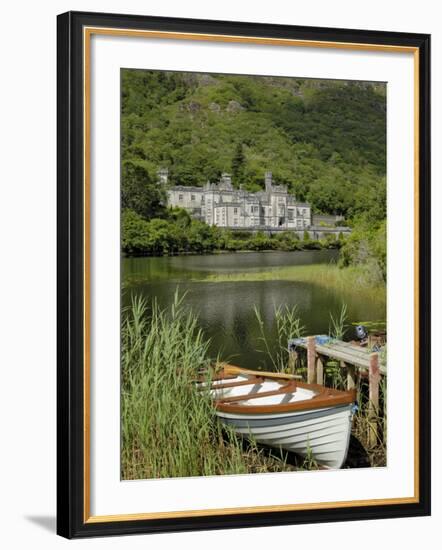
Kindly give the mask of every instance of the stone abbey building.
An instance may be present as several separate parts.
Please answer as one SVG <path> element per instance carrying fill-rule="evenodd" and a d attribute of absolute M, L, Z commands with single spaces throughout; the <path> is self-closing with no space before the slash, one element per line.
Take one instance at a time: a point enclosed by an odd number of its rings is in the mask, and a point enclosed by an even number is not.
<path fill-rule="evenodd" d="M 216 183 L 207 182 L 203 187 L 189 186 L 176 186 L 168 188 L 168 206 L 186 208 L 192 216 L 209 224 L 227 228 L 243 228 L 269 230 L 278 229 L 304 230 L 312 225 L 311 204 L 298 202 L 294 196 L 289 194 L 286 186 L 274 184 L 272 180 L 272 172 L 265 172 L 265 190 L 253 193 L 240 189 L 235 189 L 232 184 L 230 175 L 222 174 L 220 181 Z M 167 184 L 168 175 L 167 170 L 163 169 L 159 171 L 159 182 Z"/>

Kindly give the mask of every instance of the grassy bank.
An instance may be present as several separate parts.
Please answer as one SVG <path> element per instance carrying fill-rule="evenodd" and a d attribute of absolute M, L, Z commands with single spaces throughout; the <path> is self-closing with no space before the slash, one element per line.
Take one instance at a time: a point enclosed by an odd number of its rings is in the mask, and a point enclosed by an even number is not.
<path fill-rule="evenodd" d="M 351 267 L 341 268 L 334 264 L 314 264 L 310 265 L 288 266 L 270 269 L 263 271 L 224 273 L 210 274 L 204 280 L 208 282 L 249 282 L 282 280 L 303 283 L 311 283 L 348 292 L 354 292 L 363 293 L 372 297 L 377 300 L 383 300 L 385 303 L 386 295 L 386 289 L 385 285 L 373 280 L 368 272 L 361 267 Z"/>
<path fill-rule="evenodd" d="M 123 479 L 137 479 L 280 471 L 292 468 L 283 459 L 260 450 L 252 443 L 247 446 L 232 432 L 228 431 L 217 422 L 214 410 L 209 396 L 196 391 L 193 381 L 197 376 L 199 370 L 208 366 L 207 342 L 198 326 L 198 318 L 186 309 L 178 295 L 169 310 L 162 310 L 154 302 L 148 310 L 143 300 L 136 300 L 130 309 L 126 311 L 122 329 L 122 386 L 121 407 L 122 449 L 121 474 Z"/>

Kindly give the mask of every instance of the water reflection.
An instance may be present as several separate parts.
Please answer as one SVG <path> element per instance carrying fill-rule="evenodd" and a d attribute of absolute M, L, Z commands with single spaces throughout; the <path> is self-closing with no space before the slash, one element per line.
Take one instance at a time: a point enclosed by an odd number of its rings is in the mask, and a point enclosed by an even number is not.
<path fill-rule="evenodd" d="M 156 297 L 160 305 L 167 306 L 172 300 L 176 287 L 187 292 L 186 305 L 199 314 L 201 326 L 211 340 L 210 351 L 213 357 L 220 356 L 246 368 L 268 367 L 265 356 L 257 350 L 262 348 L 254 310 L 255 306 L 259 309 L 267 330 L 271 336 L 271 344 L 276 345 L 274 310 L 279 305 L 297 306 L 302 322 L 308 333 L 327 333 L 329 329 L 329 312 L 337 313 L 343 301 L 347 303 L 349 322 L 356 321 L 385 319 L 385 309 L 382 304 L 360 298 L 355 293 L 326 288 L 312 284 L 286 281 L 234 282 L 207 282 L 203 279 L 211 273 L 249 272 L 290 265 L 302 265 L 329 262 L 336 259 L 336 251 L 304 251 L 287 253 L 283 252 L 215 255 L 217 256 L 190 256 L 155 258 L 128 258 L 123 260 L 123 304 L 127 304 L 132 293 L 142 294 L 147 298 Z"/>

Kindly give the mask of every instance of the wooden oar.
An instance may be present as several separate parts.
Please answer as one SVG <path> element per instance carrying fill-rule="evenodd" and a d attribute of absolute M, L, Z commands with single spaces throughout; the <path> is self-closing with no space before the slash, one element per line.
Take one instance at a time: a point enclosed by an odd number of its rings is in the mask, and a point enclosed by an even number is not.
<path fill-rule="evenodd" d="M 224 364 L 224 372 L 230 374 L 243 374 L 252 375 L 256 376 L 269 378 L 290 379 L 302 379 L 302 375 L 297 375 L 282 373 L 276 373 L 265 371 L 256 371 L 245 369 L 229 364 Z"/>

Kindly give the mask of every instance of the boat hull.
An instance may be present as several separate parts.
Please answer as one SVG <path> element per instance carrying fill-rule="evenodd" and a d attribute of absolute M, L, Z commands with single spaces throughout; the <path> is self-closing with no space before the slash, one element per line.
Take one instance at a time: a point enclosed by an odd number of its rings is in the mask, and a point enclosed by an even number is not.
<path fill-rule="evenodd" d="M 261 414 L 231 413 L 217 410 L 217 415 L 224 424 L 233 428 L 235 432 L 245 437 L 251 437 L 258 443 L 273 447 L 287 450 L 303 457 L 312 457 L 320 466 L 331 469 L 338 469 L 342 467 L 346 459 L 348 450 L 351 430 L 353 403 L 324 408 L 284 413 L 265 413 Z"/>

